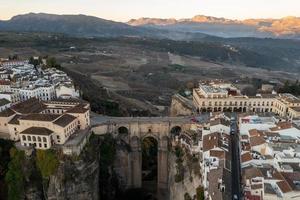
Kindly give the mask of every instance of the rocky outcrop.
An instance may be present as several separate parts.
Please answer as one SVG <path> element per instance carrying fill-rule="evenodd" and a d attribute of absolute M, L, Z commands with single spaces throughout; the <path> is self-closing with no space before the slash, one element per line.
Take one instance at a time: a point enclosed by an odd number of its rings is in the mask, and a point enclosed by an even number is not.
<path fill-rule="evenodd" d="M 169 187 L 170 199 L 173 200 L 181 200 L 185 199 L 185 195 L 190 197 L 193 199 L 196 195 L 196 191 L 200 184 L 201 186 L 201 179 L 199 174 L 195 174 L 194 172 L 189 169 L 186 158 L 183 159 L 183 163 L 184 175 L 182 180 L 181 181 L 175 180 L 176 175 L 177 171 L 176 164 L 176 156 L 172 153 L 170 153 L 169 159 L 170 163 L 169 176 Z"/>
<path fill-rule="evenodd" d="M 84 200 L 88 199 L 95 200 L 99 199 L 99 165 L 98 161 L 87 162 L 81 161 L 83 160 L 72 162 L 71 160 L 67 160 L 60 164 L 56 174 L 50 177 L 49 185 L 47 194 L 49 200 L 58 200 L 69 199 Z"/>
<path fill-rule="evenodd" d="M 191 101 L 178 94 L 177 94 L 173 96 L 172 99 L 170 111 L 170 115 L 171 117 L 180 116 L 191 116 L 193 113 L 194 108 L 192 104 L 192 103 L 189 102 Z"/>

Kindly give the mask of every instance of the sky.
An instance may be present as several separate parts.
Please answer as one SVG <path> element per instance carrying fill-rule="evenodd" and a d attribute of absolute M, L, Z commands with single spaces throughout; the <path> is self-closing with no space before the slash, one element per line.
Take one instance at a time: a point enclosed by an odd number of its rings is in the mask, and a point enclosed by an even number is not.
<path fill-rule="evenodd" d="M 300 16 L 300 0 L 0 0 L 0 19 L 5 20 L 19 14 L 23 14 L 31 12 L 40 13 L 39 12 L 57 14 L 83 14 L 95 16 L 102 18 L 125 22 L 133 18 L 147 17 L 168 18 L 189 18 L 199 14 L 220 17 L 235 19 L 258 18 L 278 18 L 286 16 Z"/>

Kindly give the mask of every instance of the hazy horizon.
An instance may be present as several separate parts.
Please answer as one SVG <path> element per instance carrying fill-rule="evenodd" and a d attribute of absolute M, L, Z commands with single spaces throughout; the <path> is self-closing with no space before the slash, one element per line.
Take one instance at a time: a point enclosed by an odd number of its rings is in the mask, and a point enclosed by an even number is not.
<path fill-rule="evenodd" d="M 233 19 L 266 18 L 280 18 L 288 16 L 300 16 L 300 1 L 296 0 L 277 0 L 275 4 L 274 1 L 270 0 L 260 1 L 262 0 L 254 0 L 250 1 L 246 0 L 243 2 L 237 0 L 156 0 L 147 1 L 143 0 L 124 0 L 120 1 L 114 0 L 107 1 L 101 0 L 75 0 L 71 3 L 67 0 L 57 0 L 47 1 L 29 0 L 20 2 L 19 0 L 0 0 L 3 2 L 0 6 L 1 10 L 0 17 L 1 20 L 7 20 L 16 15 L 30 13 L 69 14 L 83 14 L 116 21 L 125 22 L 129 20 L 143 17 L 156 18 L 174 18 L 178 19 L 185 18 L 190 18 L 196 15 L 203 15 Z"/>

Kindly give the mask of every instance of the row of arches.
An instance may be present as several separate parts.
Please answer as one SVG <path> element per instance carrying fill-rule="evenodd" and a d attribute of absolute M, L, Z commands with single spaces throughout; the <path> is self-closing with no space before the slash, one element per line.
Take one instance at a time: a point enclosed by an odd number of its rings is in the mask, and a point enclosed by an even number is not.
<path fill-rule="evenodd" d="M 203 108 L 197 109 L 198 113 L 201 112 L 201 113 L 212 112 L 249 112 L 247 111 L 254 112 L 272 112 L 272 108 L 255 108 L 239 107 L 209 107 L 207 108 Z"/>
<path fill-rule="evenodd" d="M 173 128 L 172 126 L 170 133 L 171 137 L 179 136 L 182 130 L 183 129 L 179 126 L 174 126 Z M 122 126 L 118 128 L 117 133 L 119 135 L 128 136 L 129 134 L 129 129 L 127 127 L 123 126 Z M 147 132 L 152 133 L 152 130 L 150 129 L 147 130 L 149 131 Z"/>

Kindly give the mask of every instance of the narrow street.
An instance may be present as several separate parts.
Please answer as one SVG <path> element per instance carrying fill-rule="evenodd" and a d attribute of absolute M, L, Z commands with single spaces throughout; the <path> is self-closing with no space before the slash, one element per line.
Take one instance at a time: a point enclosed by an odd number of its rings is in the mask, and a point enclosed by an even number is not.
<path fill-rule="evenodd" d="M 234 121 L 232 118 L 231 123 L 231 143 L 232 163 L 232 196 L 233 200 L 237 199 L 240 200 L 241 200 L 242 195 L 241 194 L 241 182 L 240 161 L 239 142 L 239 138 L 238 127 L 236 118 L 235 114 L 233 115 Z"/>

